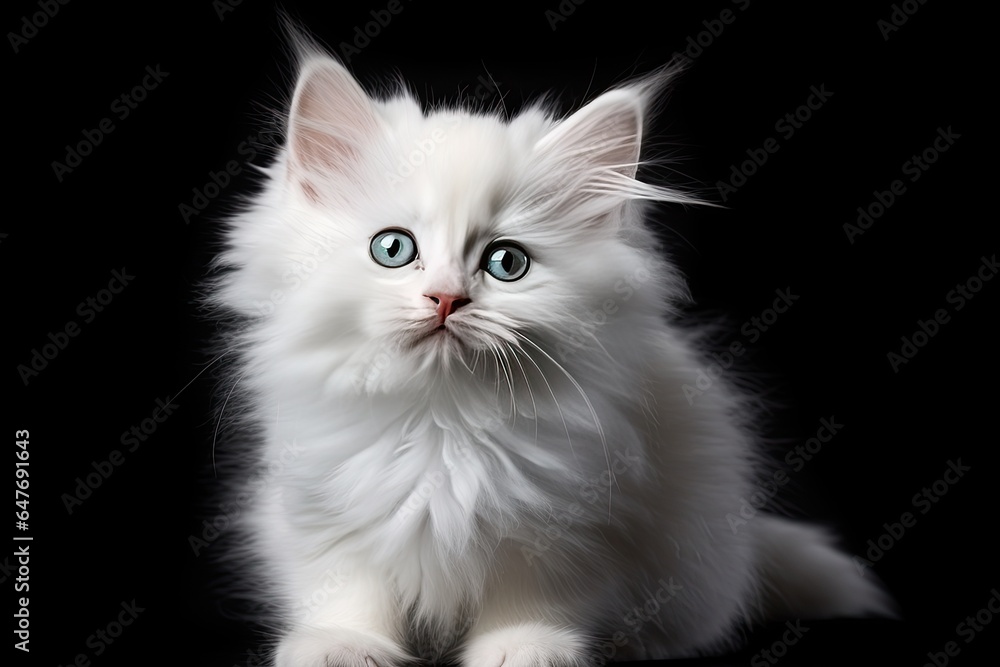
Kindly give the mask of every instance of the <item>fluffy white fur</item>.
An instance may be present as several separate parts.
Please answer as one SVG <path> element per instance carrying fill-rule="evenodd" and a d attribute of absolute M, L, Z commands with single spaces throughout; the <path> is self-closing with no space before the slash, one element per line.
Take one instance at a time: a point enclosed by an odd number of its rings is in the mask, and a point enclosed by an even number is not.
<path fill-rule="evenodd" d="M 644 201 L 691 202 L 689 196 L 635 180 L 644 123 L 668 73 L 612 90 L 561 121 L 536 107 L 511 120 L 452 108 L 426 113 L 406 93 L 375 101 L 334 59 L 305 47 L 286 128 L 287 143 L 267 171 L 266 188 L 230 222 L 212 302 L 237 322 L 226 344 L 240 352 L 236 395 L 244 396 L 242 416 L 261 433 L 253 460 L 269 469 L 246 526 L 256 588 L 280 606 L 277 665 L 387 667 L 415 657 L 459 659 L 467 667 L 585 664 L 613 651 L 617 659 L 683 656 L 727 646 L 741 625 L 771 615 L 799 617 L 888 613 L 890 601 L 869 579 L 862 579 L 822 530 L 762 514 L 735 529 L 727 520 L 753 490 L 756 456 L 738 397 L 719 382 L 692 404 L 682 391 L 705 363 L 692 336 L 668 320 L 685 289 L 642 219 Z M 521 280 L 502 283 L 479 268 L 484 248 L 495 239 L 515 240 L 530 255 L 531 267 Z M 416 241 L 419 258 L 403 268 L 385 268 L 369 257 L 370 238 L 387 227 L 407 229 Z M 459 295 L 471 300 L 440 324 L 432 294 Z"/>

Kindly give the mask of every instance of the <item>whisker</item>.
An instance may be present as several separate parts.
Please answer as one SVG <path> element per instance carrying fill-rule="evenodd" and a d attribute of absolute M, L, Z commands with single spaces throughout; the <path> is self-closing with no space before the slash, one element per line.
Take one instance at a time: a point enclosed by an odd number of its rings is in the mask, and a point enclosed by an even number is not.
<path fill-rule="evenodd" d="M 606 437 L 595 409 L 587 394 L 579 383 L 566 368 L 532 340 L 523 334 L 515 330 L 511 330 L 516 336 L 531 346 L 549 360 L 571 383 L 577 390 L 590 412 L 602 444 L 610 480 L 614 481 L 614 474 L 607 445 Z M 609 521 L 611 513 L 611 488 L 609 484 Z"/>
<path fill-rule="evenodd" d="M 498 358 L 502 355 L 502 367 L 504 371 L 504 375 L 508 383 L 510 397 L 511 417 L 511 427 L 516 422 L 516 405 L 515 394 L 513 386 L 512 376 L 509 359 L 507 358 L 505 349 L 500 345 L 497 345 L 497 349 L 499 353 Z"/>
<path fill-rule="evenodd" d="M 537 443 L 538 435 L 538 410 L 530 384 L 530 382 L 523 365 L 518 358 L 518 348 L 509 343 L 506 343 L 515 361 L 518 365 L 522 373 L 532 406 L 533 414 L 533 418 L 535 426 L 535 440 Z"/>
<path fill-rule="evenodd" d="M 501 375 L 500 370 L 500 364 L 499 357 L 496 350 L 496 346 L 491 343 L 490 346 L 490 350 L 492 353 L 494 358 L 496 370 L 496 389 L 495 394 L 497 399 L 499 399 L 500 391 L 500 379 Z"/>
<path fill-rule="evenodd" d="M 217 476 L 216 460 L 215 453 L 218 434 L 221 426 L 226 407 L 237 386 L 246 374 L 246 371 L 237 378 L 227 395 L 220 410 L 219 416 L 213 436 L 212 446 L 211 450 L 212 454 L 212 461 L 213 473 Z"/>
<path fill-rule="evenodd" d="M 519 347 L 518 349 L 522 352 L 527 360 L 531 362 L 538 372 L 542 380 L 545 384 L 556 408 L 564 428 L 569 446 L 575 458 L 576 454 L 571 435 L 562 409 L 551 385 L 547 379 L 543 370 L 527 351 Z M 536 421 L 536 435 L 537 433 L 537 419 Z"/>
<path fill-rule="evenodd" d="M 542 348 L 529 338 L 520 332 L 514 331 L 513 333 L 519 338 L 530 345 L 539 352 L 567 378 L 578 392 L 590 412 L 602 443 L 606 447 L 606 439 L 601 425 L 595 409 L 587 394 L 579 383 L 565 367 L 556 360 Z"/>
<path fill-rule="evenodd" d="M 225 351 L 218 355 L 211 361 L 200 371 L 180 390 L 172 397 L 175 399 L 179 396 L 204 373 L 221 359 L 232 352 L 237 351 L 237 348 L 233 347 Z"/>
<path fill-rule="evenodd" d="M 459 360 L 463 366 L 470 374 L 474 376 L 474 367 L 470 368 L 465 358 L 465 355 L 459 355 Z"/>
<path fill-rule="evenodd" d="M 525 379 L 527 389 L 529 393 L 529 397 L 531 397 L 530 385 L 528 383 L 527 378 L 524 374 L 524 370 L 516 356 L 516 354 L 507 341 L 501 341 L 501 347 L 508 366 L 511 372 L 511 381 L 513 378 L 513 366 L 511 363 L 511 356 L 521 369 L 522 375 Z M 513 386 L 509 383 L 511 390 L 513 412 L 512 415 L 512 428 L 516 422 L 517 407 L 516 406 Z M 532 398 L 532 404 L 534 408 L 533 396 Z"/>

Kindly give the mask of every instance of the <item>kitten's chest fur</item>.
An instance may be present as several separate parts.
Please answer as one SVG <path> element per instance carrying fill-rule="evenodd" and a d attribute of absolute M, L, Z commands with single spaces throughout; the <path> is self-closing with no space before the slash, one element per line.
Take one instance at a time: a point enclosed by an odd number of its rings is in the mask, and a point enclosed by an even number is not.
<path fill-rule="evenodd" d="M 430 606 L 442 601 L 434 616 L 455 617 L 466 600 L 477 600 L 501 553 L 517 554 L 554 525 L 594 523 L 607 516 L 606 495 L 629 477 L 628 459 L 608 452 L 589 409 L 570 397 L 536 396 L 533 402 L 495 392 L 452 387 L 406 402 L 384 399 L 364 404 L 346 405 L 295 416 L 286 423 L 297 427 L 274 442 L 294 439 L 301 454 L 284 471 L 279 521 L 285 522 L 298 540 L 308 540 L 307 553 L 349 555 L 379 568 L 394 581 L 403 601 Z M 631 424 L 617 430 L 616 450 L 637 461 L 643 446 Z M 603 424 L 627 421 L 618 411 L 596 399 Z"/>
<path fill-rule="evenodd" d="M 369 414 L 344 409 L 328 416 L 328 431 L 306 439 L 295 438 L 302 457 L 289 467 L 285 493 L 303 505 L 289 518 L 294 522 L 329 524 L 336 535 L 383 541 L 383 547 L 409 540 L 448 541 L 451 549 L 459 546 L 455 531 L 470 541 L 482 523 L 502 524 L 506 513 L 516 514 L 519 506 L 537 507 L 560 500 L 555 481 L 573 477 L 574 440 L 582 447 L 590 447 L 590 440 L 598 440 L 596 433 L 570 432 L 566 425 L 539 420 L 532 414 L 514 414 L 495 404 L 470 399 L 463 405 L 425 400 L 406 405 L 392 403 L 372 405 Z"/>

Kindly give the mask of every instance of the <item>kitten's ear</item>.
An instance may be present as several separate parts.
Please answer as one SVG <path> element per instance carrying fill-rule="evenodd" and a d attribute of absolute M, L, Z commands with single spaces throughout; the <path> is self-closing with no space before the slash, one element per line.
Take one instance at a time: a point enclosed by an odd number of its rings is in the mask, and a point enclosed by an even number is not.
<path fill-rule="evenodd" d="M 317 202 L 319 198 L 316 181 L 324 176 L 350 176 L 354 174 L 366 146 L 370 145 L 382 132 L 381 122 L 370 98 L 342 65 L 331 58 L 323 56 L 313 56 L 302 63 L 294 95 L 288 124 L 289 150 L 289 176 L 300 184 L 307 196 Z"/>
<path fill-rule="evenodd" d="M 536 215 L 557 223 L 561 221 L 575 225 L 577 229 L 592 226 L 607 229 L 638 218 L 621 215 L 624 202 L 640 200 L 692 204 L 702 203 L 695 195 L 669 187 L 642 182 L 636 178 L 645 123 L 654 103 L 661 104 L 666 87 L 683 68 L 683 62 L 670 64 L 641 79 L 603 94 L 555 126 L 536 143 L 523 198 L 525 205 Z"/>
<path fill-rule="evenodd" d="M 537 143 L 534 150 L 547 162 L 564 170 L 568 168 L 582 177 L 589 175 L 599 181 L 611 171 L 634 179 L 637 170 L 642 136 L 643 118 L 646 101 L 642 89 L 625 88 L 605 93 L 563 121 Z"/>

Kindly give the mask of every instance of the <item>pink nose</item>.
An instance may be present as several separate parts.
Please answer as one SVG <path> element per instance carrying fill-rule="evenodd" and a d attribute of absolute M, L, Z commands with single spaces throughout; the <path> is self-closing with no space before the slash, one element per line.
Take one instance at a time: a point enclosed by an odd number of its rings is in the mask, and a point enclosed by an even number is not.
<path fill-rule="evenodd" d="M 438 315 L 439 322 L 443 324 L 446 318 L 452 314 L 459 308 L 470 303 L 471 300 L 463 296 L 458 295 L 436 294 L 424 295 L 436 304 L 436 311 Z"/>

